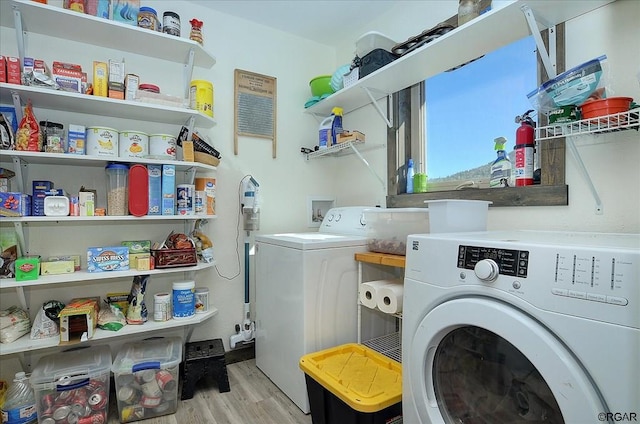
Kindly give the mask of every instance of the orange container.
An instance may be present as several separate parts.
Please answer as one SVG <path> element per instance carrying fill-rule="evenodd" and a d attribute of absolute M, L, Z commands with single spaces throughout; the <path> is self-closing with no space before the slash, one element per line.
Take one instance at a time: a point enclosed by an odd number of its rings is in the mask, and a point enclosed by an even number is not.
<path fill-rule="evenodd" d="M 631 97 L 613 97 L 611 98 L 601 99 L 588 102 L 581 105 L 582 119 L 586 119 L 614 114 L 628 111 L 633 100 Z"/>

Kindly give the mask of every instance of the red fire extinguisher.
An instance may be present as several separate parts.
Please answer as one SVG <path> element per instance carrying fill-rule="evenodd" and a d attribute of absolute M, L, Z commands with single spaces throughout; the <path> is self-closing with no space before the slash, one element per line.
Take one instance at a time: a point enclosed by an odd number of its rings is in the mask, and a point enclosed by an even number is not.
<path fill-rule="evenodd" d="M 534 110 L 529 110 L 521 116 L 515 117 L 515 122 L 522 124 L 516 131 L 516 138 L 514 150 L 515 152 L 515 186 L 522 186 L 533 185 L 535 142 L 535 123 L 529 115 Z"/>

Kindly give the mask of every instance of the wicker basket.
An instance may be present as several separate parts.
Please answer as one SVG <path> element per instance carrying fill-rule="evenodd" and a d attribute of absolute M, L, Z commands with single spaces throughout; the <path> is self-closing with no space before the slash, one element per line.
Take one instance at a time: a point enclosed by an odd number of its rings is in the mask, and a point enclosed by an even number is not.
<path fill-rule="evenodd" d="M 343 87 L 346 88 L 354 84 L 358 81 L 359 77 L 359 67 L 355 67 L 357 68 L 352 69 L 349 73 L 344 75 L 343 82 Z"/>

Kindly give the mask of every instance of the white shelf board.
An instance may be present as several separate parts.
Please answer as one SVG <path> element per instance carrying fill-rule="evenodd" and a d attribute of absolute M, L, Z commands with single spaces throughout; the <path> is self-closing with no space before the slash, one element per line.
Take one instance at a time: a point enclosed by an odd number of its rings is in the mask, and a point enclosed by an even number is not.
<path fill-rule="evenodd" d="M 173 319 L 162 322 L 156 322 L 151 318 L 145 323 L 141 325 L 127 325 L 118 331 L 112 331 L 97 329 L 93 337 L 87 342 L 144 333 L 188 326 L 201 323 L 216 315 L 219 311 L 215 308 L 210 306 L 210 310 L 204 313 L 195 314 L 192 318 L 177 320 Z M 75 347 L 83 344 L 60 345 L 58 336 L 41 340 L 31 340 L 29 334 L 26 335 L 11 343 L 5 344 L 0 344 L 0 355 L 8 355 L 22 352 L 38 350 L 55 347 Z"/>
<path fill-rule="evenodd" d="M 194 118 L 196 127 L 211 128 L 217 124 L 214 119 L 195 110 L 171 106 L 154 104 L 96 96 L 38 87 L 4 83 L 0 83 L 0 98 L 2 103 L 14 104 L 12 97 L 15 92 L 21 97 L 23 104 L 29 98 L 35 108 L 50 109 L 76 113 L 80 113 L 143 121 L 181 125 L 185 125 L 190 118 Z"/>
<path fill-rule="evenodd" d="M 15 217 L 0 217 L 0 222 L 29 223 L 70 223 L 85 222 L 102 223 L 117 222 L 121 223 L 124 221 L 139 223 L 141 222 L 160 221 L 164 222 L 169 221 L 190 221 L 216 219 L 218 215 L 149 215 L 138 217 L 131 215 L 123 216 L 37 216 Z"/>
<path fill-rule="evenodd" d="M 18 287 L 27 288 L 38 286 L 61 284 L 85 281 L 93 281 L 133 277 L 139 275 L 163 275 L 182 272 L 194 272 L 210 268 L 216 265 L 216 261 L 209 263 L 199 263 L 194 266 L 167 268 L 142 271 L 133 269 L 125 271 L 116 271 L 97 273 L 90 273 L 85 270 L 78 271 L 68 274 L 41 276 L 36 280 L 24 281 L 16 281 L 16 279 L 0 279 L 0 289 L 14 288 Z"/>
<path fill-rule="evenodd" d="M 460 65 L 530 35 L 529 30 L 522 7 L 527 6 L 531 8 L 541 30 L 576 17 L 610 3 L 615 0 L 565 1 L 533 0 L 517 0 L 490 11 L 455 29 L 427 44 L 362 78 L 355 84 L 339 91 L 305 110 L 305 113 L 328 117 L 333 107 L 343 107 L 345 114 L 371 103 L 367 90 L 378 100 L 447 70 Z"/>
<path fill-rule="evenodd" d="M 8 27 L 14 27 L 13 12 L 14 7 L 21 12 L 23 26 L 23 31 L 47 35 L 53 37 L 71 40 L 78 40 L 91 45 L 115 49 L 141 55 L 170 61 L 178 63 L 186 63 L 190 51 L 194 50 L 194 65 L 209 69 L 216 63 L 216 59 L 198 43 L 186 38 L 173 36 L 114 21 L 79 13 L 58 7 L 46 5 L 30 0 L 1 0 L 0 5 L 0 25 Z"/>
<path fill-rule="evenodd" d="M 77 155 L 70 154 L 50 153 L 9 150 L 0 150 L 0 157 L 3 162 L 8 161 L 14 157 L 29 164 L 38 164 L 72 166 L 87 166 L 104 167 L 109 163 L 115 162 L 119 163 L 156 164 L 160 165 L 165 164 L 171 164 L 175 165 L 177 171 L 187 171 L 193 169 L 197 171 L 216 171 L 217 167 L 199 162 L 173 161 L 138 158 L 126 158 L 99 156 Z"/>

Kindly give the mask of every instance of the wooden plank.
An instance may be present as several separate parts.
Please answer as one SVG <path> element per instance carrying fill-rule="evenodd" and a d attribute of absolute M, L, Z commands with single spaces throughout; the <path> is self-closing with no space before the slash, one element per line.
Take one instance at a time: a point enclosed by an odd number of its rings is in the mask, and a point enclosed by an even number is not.
<path fill-rule="evenodd" d="M 361 253 L 355 253 L 355 260 L 357 261 L 375 264 L 405 268 L 405 256 L 385 254 L 384 253 L 368 252 Z"/>

